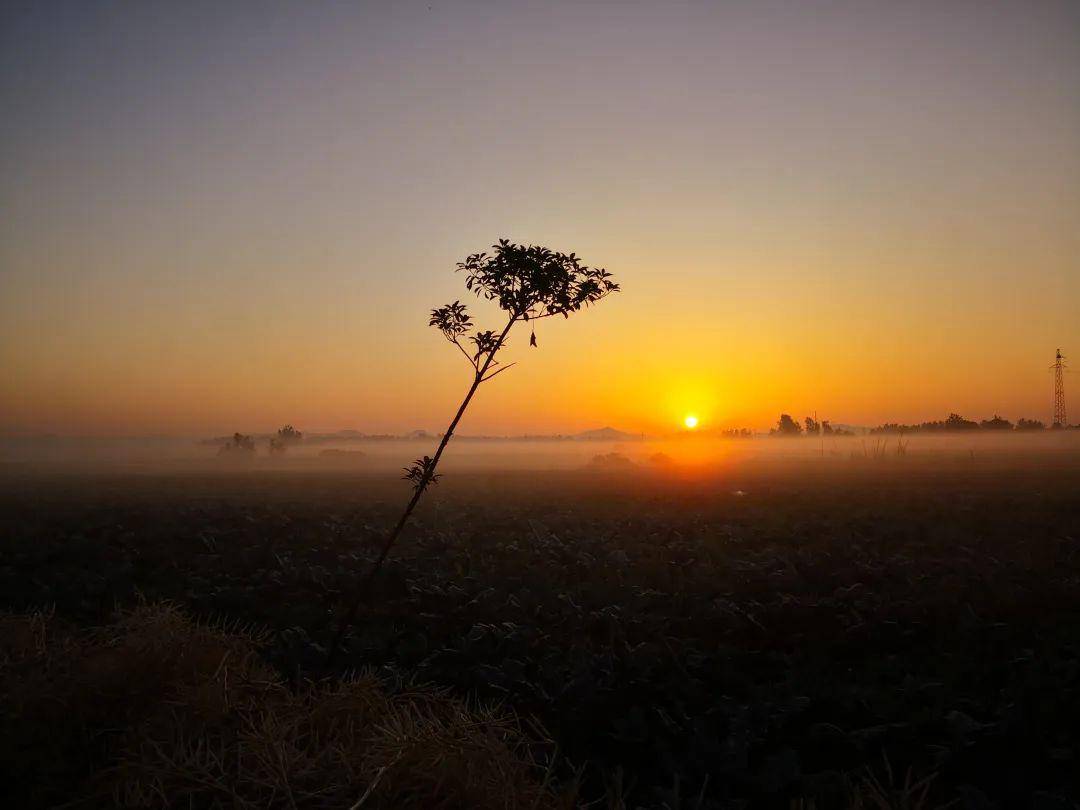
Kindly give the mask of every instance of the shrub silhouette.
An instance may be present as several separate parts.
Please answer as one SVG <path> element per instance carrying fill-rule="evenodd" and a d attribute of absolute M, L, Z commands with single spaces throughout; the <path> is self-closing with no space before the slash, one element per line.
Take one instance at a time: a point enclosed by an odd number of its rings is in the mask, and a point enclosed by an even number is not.
<path fill-rule="evenodd" d="M 280 455 L 285 453 L 289 445 L 302 441 L 303 434 L 291 425 L 291 424 L 287 424 L 277 431 L 277 435 L 270 438 L 269 451 L 271 455 Z"/>
<path fill-rule="evenodd" d="M 380 568 L 426 489 L 438 481 L 437 466 L 447 445 L 479 386 L 511 367 L 512 363 L 501 367 L 497 358 L 515 324 L 557 316 L 565 318 L 619 290 L 608 270 L 585 266 L 574 253 L 566 254 L 535 245 L 524 246 L 501 238 L 492 248 L 492 254 L 484 252 L 473 254 L 457 265 L 457 271 L 465 273 L 467 290 L 484 299 L 496 302 L 508 318 L 501 331 L 476 329 L 465 305 L 458 301 L 432 310 L 428 322 L 464 355 L 472 371 L 472 383 L 432 457 L 424 456 L 405 468 L 403 477 L 413 484 L 413 493 L 402 515 L 385 540 L 379 554 L 341 619 L 328 653 L 328 662 L 333 659 L 345 631 L 352 622 L 370 582 Z M 530 337 L 530 346 L 537 346 L 534 329 Z"/>

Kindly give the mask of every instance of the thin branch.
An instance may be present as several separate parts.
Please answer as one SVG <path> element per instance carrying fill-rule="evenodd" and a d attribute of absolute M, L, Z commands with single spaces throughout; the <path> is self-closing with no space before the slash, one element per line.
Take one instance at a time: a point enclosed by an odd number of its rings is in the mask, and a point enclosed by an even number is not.
<path fill-rule="evenodd" d="M 482 378 L 480 382 L 485 382 L 490 380 L 502 372 L 507 370 L 516 365 L 516 361 L 499 369 L 493 372 L 487 376 Z"/>
<path fill-rule="evenodd" d="M 474 369 L 474 370 L 478 370 L 478 365 L 473 359 L 461 345 L 456 338 L 451 341 L 462 353 L 470 364 Z"/>
<path fill-rule="evenodd" d="M 378 556 L 355 590 L 348 606 L 339 619 L 337 630 L 326 655 L 325 665 L 329 666 L 333 662 L 345 633 L 355 619 L 362 600 L 368 593 L 368 589 L 387 557 L 391 548 L 401 533 L 434 474 L 438 463 L 455 430 L 498 351 L 504 343 L 517 318 L 512 316 L 497 339 L 492 350 L 481 367 L 477 369 L 473 382 L 450 425 L 444 434 L 430 463 L 425 465 L 424 475 L 414 487 L 414 492 L 404 512 L 384 542 Z"/>

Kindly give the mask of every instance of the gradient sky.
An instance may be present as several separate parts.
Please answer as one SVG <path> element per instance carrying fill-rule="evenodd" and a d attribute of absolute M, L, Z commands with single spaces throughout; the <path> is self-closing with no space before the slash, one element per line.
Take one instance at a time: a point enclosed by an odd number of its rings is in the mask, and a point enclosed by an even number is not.
<path fill-rule="evenodd" d="M 521 364 L 483 388 L 461 429 L 468 434 L 568 431 L 604 425 L 651 432 L 671 429 L 691 410 L 708 426 L 766 427 L 781 410 L 863 425 L 964 415 L 1050 418 L 1050 364 L 1059 345 L 1080 364 L 1080 3 L 1010 2 L 446 3 L 33 2 L 4 4 L 0 40 L 0 409 L 5 431 L 91 435 L 204 434 L 272 429 L 287 421 L 305 429 L 442 429 L 469 383 L 465 361 L 425 325 L 429 308 L 466 295 L 454 263 L 502 236 L 573 252 L 614 272 L 625 292 L 568 321 L 543 321 L 535 351 L 519 333 L 507 353 Z M 1080 411 L 1080 377 L 1071 375 L 1072 410 Z M 473 305 L 481 321 L 500 322 L 491 306 Z"/>

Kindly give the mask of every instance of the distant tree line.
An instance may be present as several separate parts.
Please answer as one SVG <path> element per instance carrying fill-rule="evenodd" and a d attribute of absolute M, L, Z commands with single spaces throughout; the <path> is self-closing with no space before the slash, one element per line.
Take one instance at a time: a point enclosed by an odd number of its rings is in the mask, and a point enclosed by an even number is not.
<path fill-rule="evenodd" d="M 974 431 L 985 432 L 1041 431 L 1047 429 L 1047 425 L 1040 420 L 1021 418 L 1015 423 L 997 414 L 991 418 L 979 421 L 969 420 L 956 413 L 952 413 L 946 419 L 915 424 L 886 423 L 870 429 L 869 434 L 949 433 Z M 819 421 L 811 416 L 804 417 L 801 423 L 789 414 L 781 413 L 775 426 L 769 432 L 769 436 L 780 437 L 807 436 L 853 436 L 853 431 L 843 428 L 833 427 L 828 420 Z M 750 435 L 749 431 L 725 431 L 724 435 L 728 437 Z M 1070 430 L 1080 426 L 1070 426 Z"/>
<path fill-rule="evenodd" d="M 256 452 L 256 440 L 253 436 L 236 432 L 230 437 L 211 441 L 219 446 L 218 455 L 233 457 L 247 457 L 254 456 Z M 270 437 L 268 450 L 270 455 L 275 456 L 284 454 L 290 445 L 301 442 L 304 435 L 289 423 L 278 430 L 276 434 Z"/>
<path fill-rule="evenodd" d="M 1011 431 L 1040 431 L 1047 428 L 1041 420 L 1021 418 L 1014 424 L 1010 421 L 996 414 L 990 419 L 977 422 L 952 412 L 945 420 L 929 421 L 918 424 L 887 423 L 871 429 L 872 434 L 938 433 L 949 432 L 988 431 L 1006 432 Z"/>
<path fill-rule="evenodd" d="M 746 439 L 753 438 L 753 432 L 748 429 L 738 429 L 735 428 L 731 429 L 723 430 L 721 434 L 723 438 L 732 439 Z"/>
<path fill-rule="evenodd" d="M 1016 432 L 1043 431 L 1048 426 L 1040 420 L 1020 418 L 1015 424 L 999 415 L 978 422 L 967 419 L 956 413 L 951 413 L 946 419 L 915 424 L 886 423 L 870 429 L 869 434 L 945 433 L 979 431 Z M 845 428 L 833 426 L 829 421 L 806 416 L 801 423 L 788 414 L 783 412 L 769 434 L 774 437 L 813 436 L 853 436 L 854 432 Z M 256 453 L 256 437 L 239 433 L 206 441 L 219 447 L 219 454 L 233 457 L 252 456 Z M 273 456 L 283 455 L 290 446 L 304 441 L 303 434 L 288 423 L 269 437 L 269 453 Z M 467 439 L 510 439 L 581 440 L 592 436 L 553 436 L 489 437 L 461 437 Z M 728 439 L 751 439 L 755 434 L 751 429 L 734 428 L 721 431 L 722 437 Z M 404 437 L 385 435 L 366 435 L 347 431 L 337 440 L 376 439 L 399 439 Z M 644 435 L 638 436 L 611 431 L 621 439 L 645 439 Z M 405 438 L 428 438 L 424 431 L 414 431 Z M 337 437 L 315 436 L 308 439 L 315 443 Z M 1066 429 L 1080 429 L 1080 425 L 1069 425 Z"/>
<path fill-rule="evenodd" d="M 829 420 L 818 420 L 809 416 L 804 417 L 802 425 L 788 414 L 783 412 L 779 418 L 776 427 L 769 430 L 769 435 L 782 437 L 797 436 L 818 436 L 822 435 L 833 436 L 849 436 L 854 435 L 852 431 L 842 428 L 832 426 Z"/>

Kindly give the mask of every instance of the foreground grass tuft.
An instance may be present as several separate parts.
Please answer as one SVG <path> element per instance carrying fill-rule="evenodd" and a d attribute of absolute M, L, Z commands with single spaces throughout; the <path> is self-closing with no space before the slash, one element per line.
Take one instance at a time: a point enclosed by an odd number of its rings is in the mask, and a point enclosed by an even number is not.
<path fill-rule="evenodd" d="M 6 708 L 0 723 L 0 759 L 9 771 L 4 780 L 5 806 L 239 807 L 398 808 L 536 808 L 566 806 L 573 799 L 557 795 L 532 755 L 535 747 L 512 717 L 422 687 L 391 695 L 373 675 L 292 689 L 259 658 L 260 634 L 241 628 L 222 628 L 195 623 L 173 605 L 144 605 L 121 615 L 116 623 L 89 631 L 68 632 L 46 613 L 0 615 L 0 700 Z"/>

